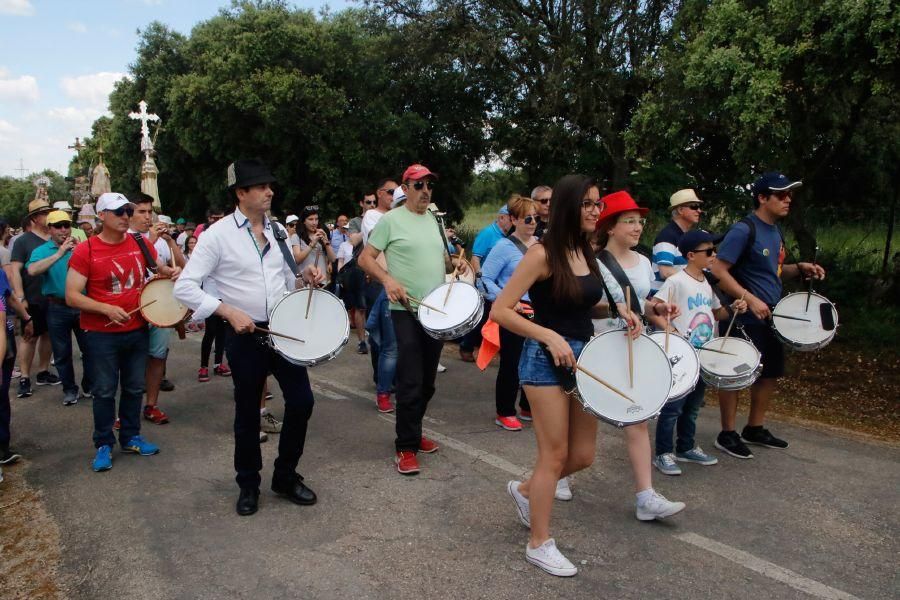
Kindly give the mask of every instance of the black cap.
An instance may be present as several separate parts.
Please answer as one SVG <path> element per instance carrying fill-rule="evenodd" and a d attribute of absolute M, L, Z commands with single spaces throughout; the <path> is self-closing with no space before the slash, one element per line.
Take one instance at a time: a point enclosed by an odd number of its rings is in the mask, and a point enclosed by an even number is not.
<path fill-rule="evenodd" d="M 678 245 L 678 249 L 682 256 L 686 257 L 687 253 L 695 250 L 701 243 L 711 243 L 715 244 L 722 240 L 722 236 L 718 235 L 702 230 L 690 230 L 683 235 L 679 241 Z"/>
<path fill-rule="evenodd" d="M 802 181 L 792 181 L 783 174 L 776 172 L 766 172 L 752 184 L 751 191 L 754 197 L 760 194 L 768 195 L 769 193 L 789 190 L 798 187 L 802 186 Z"/>
<path fill-rule="evenodd" d="M 275 183 L 277 180 L 265 164 L 259 159 L 243 159 L 235 161 L 228 166 L 227 171 L 227 185 L 228 189 L 242 188 L 249 187 L 266 183 Z"/>

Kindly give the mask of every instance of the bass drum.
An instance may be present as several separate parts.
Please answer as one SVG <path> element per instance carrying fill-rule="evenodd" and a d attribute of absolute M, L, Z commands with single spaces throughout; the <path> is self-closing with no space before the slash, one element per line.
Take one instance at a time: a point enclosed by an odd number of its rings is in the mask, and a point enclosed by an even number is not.
<path fill-rule="evenodd" d="M 667 354 L 672 368 L 673 377 L 672 388 L 668 399 L 670 402 L 680 400 L 693 391 L 699 381 L 700 373 L 700 364 L 696 349 L 690 343 L 687 339 L 680 335 L 672 333 L 669 337 L 669 349 Z M 656 331 L 648 335 L 665 351 L 665 332 Z"/>
<path fill-rule="evenodd" d="M 773 327 L 778 338 L 787 345 L 799 351 L 816 351 L 826 346 L 834 339 L 838 324 L 838 316 L 836 308 L 827 298 L 816 293 L 797 292 L 788 295 L 781 299 L 774 309 L 772 316 Z"/>
<path fill-rule="evenodd" d="M 350 326 L 348 315 L 343 302 L 331 293 L 321 289 L 313 289 L 311 299 L 309 289 L 301 289 L 287 293 L 280 299 L 271 312 L 269 323 L 269 330 L 292 336 L 305 341 L 301 342 L 274 335 L 269 336 L 269 344 L 289 362 L 308 367 L 328 361 L 336 357 L 349 340 Z M 307 306 L 310 302 L 308 316 L 307 318 Z"/>
<path fill-rule="evenodd" d="M 150 279 L 143 286 L 140 297 L 140 313 L 147 322 L 158 328 L 170 328 L 178 325 L 188 318 L 190 310 L 175 299 L 174 292 L 175 281 L 166 277 L 157 276 Z"/>
<path fill-rule="evenodd" d="M 576 380 L 578 395 L 585 411 L 608 423 L 621 427 L 642 422 L 657 416 L 663 406 L 668 400 L 672 385 L 672 371 L 669 359 L 660 346 L 644 333 L 633 341 L 634 386 L 629 386 L 627 342 L 624 329 L 617 329 L 598 334 L 586 344 L 577 360 L 577 364 L 630 397 L 633 401 L 627 399 L 606 387 L 581 370 L 576 370 Z"/>

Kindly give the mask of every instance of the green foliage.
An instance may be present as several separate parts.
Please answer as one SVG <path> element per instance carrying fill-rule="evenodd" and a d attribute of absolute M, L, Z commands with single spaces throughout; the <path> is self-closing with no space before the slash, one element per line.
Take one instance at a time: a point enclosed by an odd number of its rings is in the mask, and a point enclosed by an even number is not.
<path fill-rule="evenodd" d="M 48 169 L 40 173 L 34 173 L 24 178 L 0 177 L 0 215 L 12 225 L 18 227 L 22 218 L 27 214 L 27 205 L 35 196 L 35 188 L 32 181 L 40 175 L 46 175 L 52 183 L 48 189 L 48 195 L 50 203 L 62 200 L 71 202 L 68 184 L 62 175 L 52 170 Z"/>

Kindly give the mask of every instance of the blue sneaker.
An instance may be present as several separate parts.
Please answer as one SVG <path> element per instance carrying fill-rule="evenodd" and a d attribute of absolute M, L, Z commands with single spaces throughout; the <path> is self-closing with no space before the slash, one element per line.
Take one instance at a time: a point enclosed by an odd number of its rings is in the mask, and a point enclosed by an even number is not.
<path fill-rule="evenodd" d="M 699 445 L 686 452 L 677 452 L 675 455 L 675 460 L 681 462 L 689 462 L 707 466 L 717 464 L 718 460 L 719 459 L 707 454 Z"/>
<path fill-rule="evenodd" d="M 112 465 L 111 451 L 112 447 L 108 445 L 103 445 L 97 449 L 97 452 L 92 464 L 92 468 L 96 472 L 106 471 L 111 469 Z"/>
<path fill-rule="evenodd" d="M 654 457 L 652 461 L 653 466 L 663 474 L 673 476 L 681 475 L 682 471 L 675 461 L 674 455 L 670 453 L 666 453 Z"/>
<path fill-rule="evenodd" d="M 143 439 L 141 435 L 132 437 L 127 443 L 122 443 L 122 451 L 125 452 L 135 453 L 144 456 L 156 455 L 159 451 L 159 448 L 155 445 Z"/>

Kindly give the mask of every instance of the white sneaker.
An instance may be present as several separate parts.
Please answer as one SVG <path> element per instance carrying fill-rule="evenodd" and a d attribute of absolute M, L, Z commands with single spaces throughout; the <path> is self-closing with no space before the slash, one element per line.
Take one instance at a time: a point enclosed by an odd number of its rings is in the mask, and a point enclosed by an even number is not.
<path fill-rule="evenodd" d="M 278 420 L 275 416 L 268 412 L 267 412 L 261 416 L 260 425 L 262 431 L 268 433 L 280 433 L 282 429 L 282 421 Z"/>
<path fill-rule="evenodd" d="M 637 504 L 636 509 L 636 518 L 643 521 L 650 521 L 656 519 L 663 519 L 679 513 L 687 506 L 682 502 L 674 502 L 670 501 L 654 490 L 651 497 L 644 504 Z"/>
<path fill-rule="evenodd" d="M 518 490 L 518 486 L 520 485 L 521 481 L 508 481 L 507 490 L 509 494 L 513 499 L 516 505 L 517 512 L 520 522 L 525 526 L 530 528 L 530 507 L 529 500 L 522 495 Z"/>
<path fill-rule="evenodd" d="M 555 493 L 555 499 L 563 501 L 569 501 L 573 499 L 573 494 L 569 485 L 568 477 L 564 477 L 558 480 Z"/>
<path fill-rule="evenodd" d="M 557 548 L 554 539 L 550 538 L 537 548 L 531 548 L 530 545 L 526 545 L 526 560 L 550 574 L 562 577 L 569 577 L 577 574 L 577 568 L 564 556 L 560 552 Z"/>
<path fill-rule="evenodd" d="M 437 372 L 439 373 L 443 373 L 447 371 L 447 368 L 443 365 L 440 362 L 437 367 Z"/>
<path fill-rule="evenodd" d="M 260 443 L 263 443 L 268 441 L 268 436 L 266 432 L 262 431 L 260 431 L 259 435 L 259 439 Z"/>

